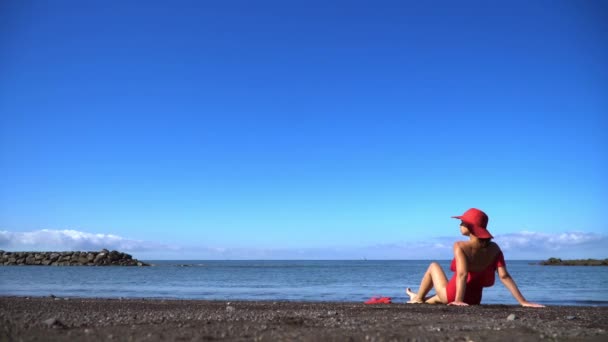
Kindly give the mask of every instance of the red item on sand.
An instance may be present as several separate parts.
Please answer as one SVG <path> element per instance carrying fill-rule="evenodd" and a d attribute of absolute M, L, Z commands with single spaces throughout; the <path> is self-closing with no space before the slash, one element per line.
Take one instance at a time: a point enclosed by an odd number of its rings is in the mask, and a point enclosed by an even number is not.
<path fill-rule="evenodd" d="M 390 298 L 392 297 L 373 297 L 368 300 L 369 301 L 364 302 L 364 304 L 391 304 L 392 299 Z"/>

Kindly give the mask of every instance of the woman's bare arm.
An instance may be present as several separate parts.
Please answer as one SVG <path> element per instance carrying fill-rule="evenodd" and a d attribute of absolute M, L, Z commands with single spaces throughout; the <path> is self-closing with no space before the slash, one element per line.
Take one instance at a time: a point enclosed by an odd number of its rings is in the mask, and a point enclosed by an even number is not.
<path fill-rule="evenodd" d="M 515 282 L 507 271 L 506 267 L 502 266 L 497 269 L 499 276 L 501 281 L 504 285 L 511 293 L 516 300 L 517 300 L 519 304 L 525 307 L 544 307 L 544 305 L 528 302 L 521 293 L 517 286 Z"/>
<path fill-rule="evenodd" d="M 456 289 L 455 301 L 447 304 L 451 305 L 465 306 L 469 304 L 463 302 L 466 289 L 466 283 L 468 272 L 468 267 L 465 253 L 464 253 L 458 242 L 454 244 L 454 253 L 456 261 L 457 276 Z"/>

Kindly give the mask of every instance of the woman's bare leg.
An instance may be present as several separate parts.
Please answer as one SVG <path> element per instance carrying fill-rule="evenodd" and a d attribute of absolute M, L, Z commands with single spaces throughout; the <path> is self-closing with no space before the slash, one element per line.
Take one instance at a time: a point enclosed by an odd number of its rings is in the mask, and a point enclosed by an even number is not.
<path fill-rule="evenodd" d="M 434 295 L 434 296 L 426 298 L 425 301 L 425 303 L 430 304 L 445 304 L 439 297 L 438 295 Z"/>
<path fill-rule="evenodd" d="M 425 302 L 430 304 L 447 303 L 446 285 L 448 281 L 446 276 L 440 265 L 434 261 L 430 265 L 422 279 L 418 292 L 414 293 L 408 288 L 406 292 L 410 297 L 410 301 L 407 303 L 420 303 Z M 436 294 L 435 296 L 428 298 L 424 298 L 433 287 L 435 288 Z"/>

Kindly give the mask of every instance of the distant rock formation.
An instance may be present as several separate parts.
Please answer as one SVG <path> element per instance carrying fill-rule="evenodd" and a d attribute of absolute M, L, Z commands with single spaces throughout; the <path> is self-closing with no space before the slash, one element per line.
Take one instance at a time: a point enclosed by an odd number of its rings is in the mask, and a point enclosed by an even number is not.
<path fill-rule="evenodd" d="M 119 252 L 115 250 L 110 251 L 104 249 L 98 252 L 71 251 L 61 252 L 16 252 L 0 251 L 0 266 L 21 265 L 60 266 L 148 266 L 150 265 L 132 258 L 130 254 Z"/>
<path fill-rule="evenodd" d="M 550 258 L 547 260 L 539 262 L 541 265 L 558 266 L 608 266 L 608 259 L 601 260 L 597 259 L 585 259 L 567 260 L 563 260 L 559 258 Z"/>

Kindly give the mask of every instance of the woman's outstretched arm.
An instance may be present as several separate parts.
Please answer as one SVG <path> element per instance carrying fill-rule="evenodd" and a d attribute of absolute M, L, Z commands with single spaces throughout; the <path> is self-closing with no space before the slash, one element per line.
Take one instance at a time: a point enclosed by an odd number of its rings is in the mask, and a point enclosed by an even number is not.
<path fill-rule="evenodd" d="M 468 274 L 468 266 L 466 262 L 466 256 L 463 251 L 458 242 L 454 243 L 454 253 L 456 261 L 457 277 L 456 287 L 456 291 L 455 300 L 447 305 L 466 306 L 469 305 L 463 301 L 466 289 L 466 282 Z"/>
<path fill-rule="evenodd" d="M 501 281 L 504 285 L 511 293 L 515 299 L 519 302 L 519 304 L 525 307 L 543 307 L 545 306 L 540 304 L 529 302 L 526 300 L 519 290 L 515 282 L 510 275 L 504 266 L 502 266 L 497 268 L 499 276 Z"/>

